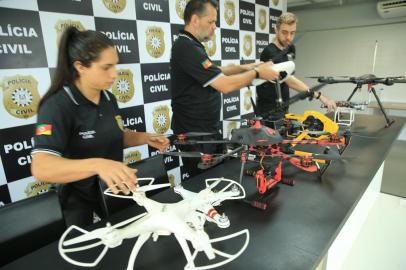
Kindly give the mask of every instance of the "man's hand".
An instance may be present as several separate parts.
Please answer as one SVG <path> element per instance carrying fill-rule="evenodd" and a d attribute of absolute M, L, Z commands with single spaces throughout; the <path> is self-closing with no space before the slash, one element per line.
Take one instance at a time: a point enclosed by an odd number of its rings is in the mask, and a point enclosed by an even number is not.
<path fill-rule="evenodd" d="M 116 194 L 120 191 L 128 195 L 130 191 L 135 191 L 137 184 L 137 179 L 136 174 L 137 170 L 130 168 L 121 162 L 100 158 L 96 159 L 94 166 L 96 174 L 104 181 L 114 194 Z"/>
<path fill-rule="evenodd" d="M 260 65 L 264 63 L 261 61 L 259 62 L 253 63 L 240 65 L 244 71 L 248 71 L 254 69 L 254 68 L 259 66 Z"/>
<path fill-rule="evenodd" d="M 320 99 L 320 100 L 327 108 L 328 112 L 332 112 L 336 110 L 337 106 L 334 100 L 331 99 L 325 96 L 323 96 L 321 95 L 319 99 Z"/>
<path fill-rule="evenodd" d="M 279 76 L 279 72 L 272 69 L 273 63 L 272 61 L 268 61 L 257 66 L 257 69 L 259 73 L 259 77 L 262 79 L 269 80 L 274 80 L 278 78 Z"/>
<path fill-rule="evenodd" d="M 169 139 L 165 136 L 156 134 L 148 134 L 147 140 L 147 144 L 155 148 L 160 150 L 160 152 L 164 152 L 167 147 L 168 147 L 170 143 Z"/>

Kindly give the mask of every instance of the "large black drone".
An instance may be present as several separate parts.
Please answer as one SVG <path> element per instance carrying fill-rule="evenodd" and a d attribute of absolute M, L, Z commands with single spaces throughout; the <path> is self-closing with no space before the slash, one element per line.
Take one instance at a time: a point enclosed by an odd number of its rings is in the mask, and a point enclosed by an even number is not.
<path fill-rule="evenodd" d="M 332 77 L 321 76 L 311 77 L 309 78 L 314 78 L 318 80 L 322 84 L 350 83 L 356 84 L 356 86 L 346 101 L 350 102 L 356 91 L 361 89 L 363 85 L 368 85 L 368 91 L 372 92 L 378 104 L 380 109 L 385 117 L 386 123 L 385 127 L 390 127 L 394 121 L 393 119 L 389 119 L 383 106 L 375 90 L 374 85 L 381 84 L 389 86 L 393 85 L 397 83 L 406 83 L 406 76 L 400 77 L 377 77 L 372 74 L 368 74 L 358 77 L 344 77 L 340 79 Z"/>

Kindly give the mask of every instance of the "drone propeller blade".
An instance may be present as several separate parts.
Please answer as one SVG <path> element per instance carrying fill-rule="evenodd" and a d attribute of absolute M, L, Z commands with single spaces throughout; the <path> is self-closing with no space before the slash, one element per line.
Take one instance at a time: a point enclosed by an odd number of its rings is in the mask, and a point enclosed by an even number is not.
<path fill-rule="evenodd" d="M 202 156 L 204 154 L 200 152 L 164 152 L 161 154 L 165 155 L 181 157 L 196 157 L 198 158 Z"/>
<path fill-rule="evenodd" d="M 192 137 L 207 136 L 214 135 L 217 133 L 205 132 L 185 132 L 187 133 L 177 134 L 170 133 L 166 134 L 151 134 L 150 136 L 154 137 L 163 136 L 168 136 L 166 137 L 175 136 L 179 136 Z"/>
<path fill-rule="evenodd" d="M 340 160 L 343 158 L 339 155 L 337 154 L 313 154 L 311 155 L 314 159 L 327 160 Z"/>
<path fill-rule="evenodd" d="M 319 135 L 317 136 L 326 135 L 330 135 L 334 134 L 326 131 L 312 130 L 302 130 L 298 132 L 303 133 L 305 133 L 311 135 Z"/>

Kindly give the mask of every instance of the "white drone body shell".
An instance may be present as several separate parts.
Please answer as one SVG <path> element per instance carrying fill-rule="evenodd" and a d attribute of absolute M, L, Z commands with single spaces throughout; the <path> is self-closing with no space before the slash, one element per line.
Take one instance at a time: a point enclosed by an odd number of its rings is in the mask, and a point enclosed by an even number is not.
<path fill-rule="evenodd" d="M 288 61 L 276 64 L 275 64 L 269 67 L 271 68 L 276 71 L 277 71 L 281 74 L 283 74 L 282 78 L 279 79 L 279 83 L 283 83 L 290 75 L 292 75 L 295 70 L 295 63 L 292 61 Z M 258 86 L 268 81 L 267 80 L 261 79 L 255 79 L 250 83 L 254 86 Z M 269 82 L 273 82 L 275 81 L 271 81 Z"/>

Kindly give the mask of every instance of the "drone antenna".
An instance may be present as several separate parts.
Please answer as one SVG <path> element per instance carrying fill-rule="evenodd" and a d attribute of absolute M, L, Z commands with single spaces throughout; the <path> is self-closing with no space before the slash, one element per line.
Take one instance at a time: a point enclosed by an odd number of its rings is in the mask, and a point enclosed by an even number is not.
<path fill-rule="evenodd" d="M 378 45 L 378 40 L 376 40 L 375 43 L 375 45 L 373 57 L 372 70 L 372 74 L 375 74 L 375 70 L 376 60 Z M 371 101 L 371 92 L 369 91 L 368 98 L 368 105 Z M 367 89 L 369 90 L 370 90 L 371 89 Z"/>
<path fill-rule="evenodd" d="M 375 68 L 376 60 L 378 45 L 378 40 L 376 40 L 375 43 L 374 54 L 373 59 L 372 70 L 372 74 L 375 74 Z"/>

